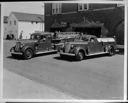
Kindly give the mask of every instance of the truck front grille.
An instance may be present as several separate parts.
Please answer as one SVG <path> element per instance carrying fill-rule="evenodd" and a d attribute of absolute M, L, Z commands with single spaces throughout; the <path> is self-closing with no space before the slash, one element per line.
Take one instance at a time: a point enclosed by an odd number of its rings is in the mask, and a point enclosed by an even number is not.
<path fill-rule="evenodd" d="M 64 49 L 65 53 L 68 53 L 70 50 L 70 44 L 68 42 L 65 46 L 65 51 Z"/>
<path fill-rule="evenodd" d="M 17 43 L 15 47 L 15 51 L 19 51 L 20 47 L 20 43 Z"/>

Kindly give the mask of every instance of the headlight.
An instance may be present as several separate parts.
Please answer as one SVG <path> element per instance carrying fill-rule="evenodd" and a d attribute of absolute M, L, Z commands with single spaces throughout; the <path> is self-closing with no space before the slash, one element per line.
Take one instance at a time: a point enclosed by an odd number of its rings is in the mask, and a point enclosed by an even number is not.
<path fill-rule="evenodd" d="M 71 49 L 75 48 L 74 47 L 74 45 L 71 45 Z"/>
<path fill-rule="evenodd" d="M 21 44 L 20 47 L 21 48 L 25 45 L 23 44 Z"/>

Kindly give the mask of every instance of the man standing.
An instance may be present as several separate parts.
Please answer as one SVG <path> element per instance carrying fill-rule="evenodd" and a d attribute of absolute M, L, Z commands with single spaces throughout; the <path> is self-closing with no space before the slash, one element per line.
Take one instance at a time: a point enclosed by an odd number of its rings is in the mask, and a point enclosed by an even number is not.
<path fill-rule="evenodd" d="M 23 35 L 23 29 L 20 34 L 19 39 L 22 39 Z"/>

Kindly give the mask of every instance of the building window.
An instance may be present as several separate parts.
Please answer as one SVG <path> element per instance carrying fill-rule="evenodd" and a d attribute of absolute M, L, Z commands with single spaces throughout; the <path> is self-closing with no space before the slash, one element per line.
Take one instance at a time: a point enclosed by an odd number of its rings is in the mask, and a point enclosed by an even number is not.
<path fill-rule="evenodd" d="M 14 20 L 14 25 L 16 25 L 16 20 Z"/>
<path fill-rule="evenodd" d="M 90 9 L 89 8 L 89 4 L 87 4 L 79 3 L 78 6 L 78 11 L 82 11 Z"/>
<path fill-rule="evenodd" d="M 84 4 L 84 10 L 88 10 L 87 4 Z"/>
<path fill-rule="evenodd" d="M 82 4 L 78 4 L 78 10 L 82 10 L 83 8 Z"/>
<path fill-rule="evenodd" d="M 61 3 L 53 3 L 52 6 L 52 14 L 60 14 L 61 12 Z"/>

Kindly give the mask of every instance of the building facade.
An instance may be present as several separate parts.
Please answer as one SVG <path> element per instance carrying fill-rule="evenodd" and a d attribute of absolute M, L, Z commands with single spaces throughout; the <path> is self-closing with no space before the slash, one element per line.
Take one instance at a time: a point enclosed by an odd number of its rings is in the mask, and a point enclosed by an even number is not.
<path fill-rule="evenodd" d="M 37 31 L 44 31 L 44 17 L 43 15 L 35 14 L 23 13 L 17 12 L 14 12 L 10 13 L 10 14 L 8 18 L 8 22 L 6 26 L 6 30 L 3 32 L 5 32 L 4 37 L 5 39 L 7 36 L 8 35 L 13 35 L 14 38 L 17 39 L 22 35 L 22 39 L 28 39 L 30 38 L 30 34 Z"/>
<path fill-rule="evenodd" d="M 8 16 L 4 16 L 4 36 L 3 34 L 4 38 L 6 38 L 6 34 L 8 34 L 7 30 L 8 24 Z"/>
<path fill-rule="evenodd" d="M 116 36 L 116 38 L 120 44 L 124 44 L 124 6 L 121 4 L 90 4 L 92 3 L 87 4 L 81 3 L 45 3 L 45 31 L 67 31 L 73 31 L 86 32 L 93 33 L 100 32 L 95 35 L 99 37 L 102 36 L 104 33 L 105 35 L 106 36 Z M 119 39 L 121 40 L 118 40 Z"/>

